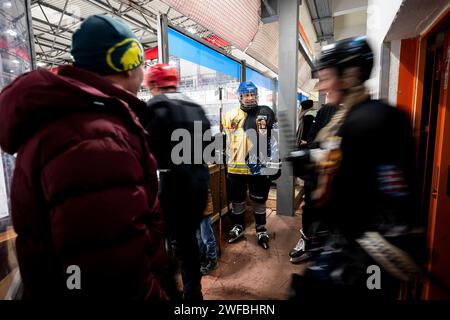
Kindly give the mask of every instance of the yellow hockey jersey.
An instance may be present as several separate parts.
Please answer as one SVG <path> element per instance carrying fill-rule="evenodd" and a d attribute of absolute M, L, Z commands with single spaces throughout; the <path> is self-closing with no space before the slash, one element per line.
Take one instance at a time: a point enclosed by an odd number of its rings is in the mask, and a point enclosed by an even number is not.
<path fill-rule="evenodd" d="M 226 113 L 222 119 L 222 124 L 223 130 L 226 135 L 226 151 L 228 172 L 233 174 L 256 175 L 265 175 L 264 169 L 264 163 L 270 160 L 273 149 L 271 145 L 271 141 L 272 129 L 275 122 L 275 114 L 268 106 L 258 106 L 253 110 L 246 112 L 242 111 L 240 107 L 235 108 Z M 266 139 L 267 145 L 265 149 L 257 152 L 251 152 L 253 148 L 257 145 L 261 138 Z"/>

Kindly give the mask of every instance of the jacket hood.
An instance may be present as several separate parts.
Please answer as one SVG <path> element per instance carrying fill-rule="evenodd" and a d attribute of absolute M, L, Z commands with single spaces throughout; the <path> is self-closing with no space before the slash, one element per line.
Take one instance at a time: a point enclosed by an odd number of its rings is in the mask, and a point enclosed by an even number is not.
<path fill-rule="evenodd" d="M 145 112 L 145 103 L 129 92 L 116 86 L 108 80 L 94 73 L 67 65 L 59 68 L 56 75 L 45 69 L 40 69 L 23 74 L 5 88 L 0 94 L 0 147 L 8 153 L 13 154 L 34 134 L 47 124 L 71 113 L 103 108 L 110 104 L 106 102 L 120 103 L 131 109 L 138 115 Z"/>

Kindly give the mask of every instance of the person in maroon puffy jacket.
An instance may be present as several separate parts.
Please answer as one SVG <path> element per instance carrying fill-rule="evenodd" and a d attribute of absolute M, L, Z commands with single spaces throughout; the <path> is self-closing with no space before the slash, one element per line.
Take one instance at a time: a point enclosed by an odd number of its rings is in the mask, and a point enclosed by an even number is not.
<path fill-rule="evenodd" d="M 157 195 L 156 163 L 147 146 L 148 136 L 137 118 L 147 106 L 135 96 L 143 79 L 143 49 L 136 37 L 123 22 L 106 16 L 93 16 L 86 19 L 73 36 L 72 53 L 75 65 L 60 66 L 56 75 L 42 68 L 20 76 L 0 94 L 0 147 L 10 154 L 18 154 L 11 189 L 12 220 L 18 237 L 16 241 L 19 264 L 24 287 L 24 299 L 129 299 L 157 301 L 168 298 L 160 285 L 167 263 L 163 242 L 162 217 Z"/>

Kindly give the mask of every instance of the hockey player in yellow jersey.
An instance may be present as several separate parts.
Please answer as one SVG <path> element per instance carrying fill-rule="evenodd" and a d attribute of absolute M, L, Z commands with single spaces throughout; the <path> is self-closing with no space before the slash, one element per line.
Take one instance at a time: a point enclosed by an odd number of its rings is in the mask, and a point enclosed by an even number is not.
<path fill-rule="evenodd" d="M 245 228 L 245 216 L 247 192 L 248 191 L 255 219 L 256 232 L 258 243 L 267 250 L 269 238 L 266 227 L 266 203 L 270 187 L 270 179 L 273 172 L 269 170 L 267 165 L 270 161 L 273 150 L 271 142 L 273 127 L 276 121 L 274 112 L 269 107 L 258 105 L 258 89 L 252 82 L 244 82 L 239 85 L 238 91 L 240 106 L 226 113 L 222 119 L 222 126 L 226 137 L 227 175 L 229 197 L 232 204 L 232 212 L 231 217 L 234 225 L 229 234 L 229 244 L 243 237 Z"/>

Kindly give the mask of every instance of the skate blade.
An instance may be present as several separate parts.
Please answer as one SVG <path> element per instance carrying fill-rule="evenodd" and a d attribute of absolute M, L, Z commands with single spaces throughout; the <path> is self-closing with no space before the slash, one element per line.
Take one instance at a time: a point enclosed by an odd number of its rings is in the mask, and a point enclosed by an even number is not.
<path fill-rule="evenodd" d="M 264 243 L 260 244 L 264 249 L 268 249 L 269 247 L 267 243 Z"/>
<path fill-rule="evenodd" d="M 296 263 L 304 262 L 310 259 L 311 258 L 310 255 L 304 254 L 302 256 L 293 258 L 293 257 L 290 258 L 290 262 L 295 264 Z"/>
<path fill-rule="evenodd" d="M 228 242 L 228 243 L 232 244 L 231 243 L 237 242 L 236 241 L 243 238 L 244 236 L 244 234 L 242 234 L 237 237 L 233 239 L 229 239 Z"/>

